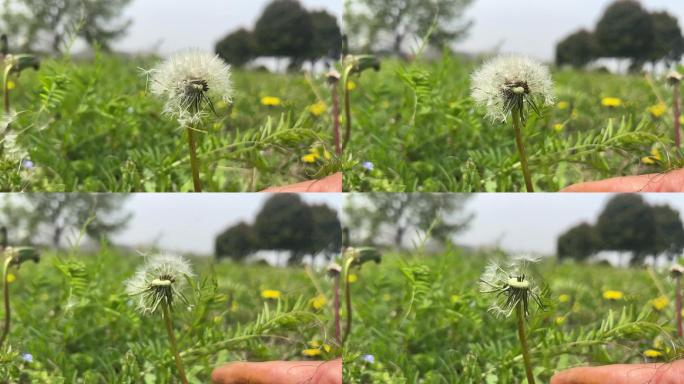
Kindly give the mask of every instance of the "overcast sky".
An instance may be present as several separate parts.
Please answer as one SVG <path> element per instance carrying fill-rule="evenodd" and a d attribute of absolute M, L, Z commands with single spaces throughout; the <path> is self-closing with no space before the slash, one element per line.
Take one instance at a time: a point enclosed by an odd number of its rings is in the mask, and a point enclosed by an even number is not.
<path fill-rule="evenodd" d="M 126 10 L 125 17 L 133 22 L 127 36 L 115 44 L 115 48 L 126 51 L 156 51 L 163 54 L 167 54 L 190 48 L 198 48 L 209 51 L 213 51 L 215 43 L 230 32 L 241 27 L 251 28 L 270 0 L 134 0 Z M 343 9 L 342 0 L 300 0 L 308 9 L 325 9 L 341 18 Z"/>
<path fill-rule="evenodd" d="M 544 60 L 551 60 L 554 55 L 556 42 L 579 28 L 593 28 L 603 11 L 613 0 L 476 0 L 467 13 L 467 18 L 474 21 L 474 26 L 466 40 L 457 45 L 458 50 L 473 52 L 488 51 L 500 45 L 503 52 L 525 53 Z M 233 29 L 252 26 L 269 0 L 134 0 L 126 10 L 126 17 L 132 19 L 133 24 L 127 37 L 116 44 L 117 48 L 127 51 L 143 51 L 156 50 L 165 55 L 192 47 L 213 50 L 214 43 Z M 667 10 L 684 21 L 684 0 L 642 0 L 645 7 L 651 10 Z M 343 0 L 301 0 L 308 8 L 317 9 L 324 8 L 341 18 L 343 11 Z"/>

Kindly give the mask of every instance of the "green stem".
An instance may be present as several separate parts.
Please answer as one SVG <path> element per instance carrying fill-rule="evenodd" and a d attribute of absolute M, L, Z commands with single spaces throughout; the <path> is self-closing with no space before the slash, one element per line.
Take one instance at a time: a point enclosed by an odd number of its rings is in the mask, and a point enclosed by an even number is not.
<path fill-rule="evenodd" d="M 334 278 L 334 299 L 333 306 L 334 316 L 335 338 L 336 342 L 341 344 L 342 341 L 341 336 L 341 328 L 340 305 L 340 277 L 338 273 Z"/>
<path fill-rule="evenodd" d="M 167 332 L 171 346 L 175 359 L 175 363 L 181 380 L 183 384 L 188 384 L 188 382 L 181 358 L 178 350 L 176 338 L 174 333 L 171 315 L 168 304 L 164 301 L 162 301 L 162 305 L 163 315 L 166 327 Z"/>
<path fill-rule="evenodd" d="M 342 149 L 340 139 L 340 128 L 339 105 L 338 80 L 337 80 L 332 83 L 331 87 L 332 95 L 332 103 L 333 133 L 335 150 L 337 155 L 340 156 L 342 152 Z"/>
<path fill-rule="evenodd" d="M 346 327 L 344 336 L 342 339 L 342 345 L 346 344 L 346 341 L 352 330 L 353 314 L 350 285 L 349 280 L 349 275 L 351 267 L 351 259 L 345 262 L 343 273 L 344 282 L 345 290 L 345 301 L 347 314 L 346 319 Z"/>
<path fill-rule="evenodd" d="M 349 83 L 350 77 L 348 73 L 345 73 L 343 84 L 344 90 L 345 116 L 345 131 L 344 138 L 342 146 L 342 152 L 346 149 L 351 136 L 352 123 L 351 106 L 351 96 L 349 88 Z"/>
<path fill-rule="evenodd" d="M 515 131 L 516 142 L 520 158 L 522 168 L 524 176 L 526 187 L 528 192 L 534 192 L 534 187 L 532 181 L 531 175 L 529 170 L 528 161 L 524 144 L 522 136 L 522 122 L 520 112 L 517 108 L 513 108 L 512 113 L 512 118 Z"/>
<path fill-rule="evenodd" d="M 7 65 L 3 74 L 3 95 L 4 107 L 4 111 L 6 115 L 9 115 L 10 111 L 9 87 L 9 75 L 12 69 L 12 65 Z"/>
<path fill-rule="evenodd" d="M 196 144 L 193 129 L 192 127 L 187 127 L 187 136 L 190 154 L 191 166 L 193 180 L 194 192 L 202 192 L 202 188 L 200 179 L 199 174 L 199 163 L 197 155 Z"/>
<path fill-rule="evenodd" d="M 517 304 L 516 310 L 517 316 L 518 334 L 521 346 L 527 379 L 528 384 L 535 384 L 535 381 L 532 369 L 527 338 L 525 330 L 525 319 L 522 301 Z"/>
<path fill-rule="evenodd" d="M 9 268 L 12 258 L 7 256 L 3 266 L 3 272 L 2 276 L 3 280 L 3 289 L 4 311 L 5 311 L 4 318 L 4 326 L 2 334 L 0 337 L 0 349 L 3 345 L 8 335 L 10 330 L 11 320 L 10 304 L 9 287 L 8 276 Z"/>

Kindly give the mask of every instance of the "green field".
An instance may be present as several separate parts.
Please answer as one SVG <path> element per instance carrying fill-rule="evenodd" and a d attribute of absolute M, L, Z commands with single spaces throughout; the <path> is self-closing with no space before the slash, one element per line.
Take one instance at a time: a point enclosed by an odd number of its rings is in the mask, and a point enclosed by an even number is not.
<path fill-rule="evenodd" d="M 494 252 L 472 254 L 452 248 L 437 256 L 418 256 L 387 254 L 380 265 L 364 265 L 353 291 L 356 321 L 349 345 L 357 359 L 344 363 L 348 383 L 523 383 L 525 375 L 514 318 L 500 320 L 487 311 L 493 299 L 479 292 L 478 281 L 488 260 L 503 256 Z M 684 355 L 684 344 L 676 338 L 674 315 L 673 283 L 666 273 L 658 273 L 644 269 L 618 269 L 601 265 L 559 264 L 550 259 L 533 267 L 534 277 L 549 287 L 544 311 L 533 310 L 527 325 L 534 372 L 539 382 L 547 382 L 556 371 L 575 366 L 672 360 Z M 615 300 L 604 299 L 604 293 L 611 290 L 620 292 L 622 297 Z M 366 361 L 362 356 L 367 354 L 374 356 L 374 362 Z"/>
<path fill-rule="evenodd" d="M 143 258 L 106 248 L 95 254 L 48 254 L 37 264 L 23 264 L 19 270 L 11 269 L 12 326 L 8 341 L 0 352 L 0 383 L 158 383 L 178 382 L 175 368 L 161 314 L 143 316 L 136 311 L 134 300 L 124 294 L 124 281 L 132 276 Z M 190 382 L 207 383 L 213 368 L 227 362 L 241 361 L 332 359 L 340 355 L 330 343 L 330 283 L 324 274 L 305 272 L 304 268 L 275 268 L 262 265 L 248 266 L 230 263 L 213 263 L 206 259 L 191 259 L 196 278 L 196 288 L 185 293 L 190 305 L 176 305 L 174 326 Z M 276 290 L 269 296 L 278 298 L 263 298 L 264 290 Z M 26 353 L 32 354 L 32 362 L 26 361 Z"/>
<path fill-rule="evenodd" d="M 420 60 L 410 63 L 386 59 L 380 72 L 365 71 L 360 78 L 354 79 L 356 87 L 351 93 L 354 131 L 349 149 L 358 164 L 354 171 L 345 172 L 345 190 L 352 191 L 496 192 L 525 190 L 513 129 L 510 124 L 494 123 L 484 117 L 485 112 L 476 107 L 470 97 L 470 76 L 479 64 L 467 59 L 446 55 L 431 63 Z M 543 111 L 542 119 L 531 115 L 524 133 L 532 176 L 537 190 L 556 191 L 573 183 L 618 176 L 661 172 L 682 167 L 682 152 L 674 148 L 672 92 L 662 79 L 655 79 L 648 75 L 619 76 L 601 72 L 591 73 L 557 69 L 553 74 L 558 105 Z M 613 107 L 603 105 L 604 98 L 618 98 L 621 105 Z M 364 169 L 363 162 L 372 162 L 373 170 Z M 642 161 L 657 152 L 656 159 Z"/>
<path fill-rule="evenodd" d="M 140 68 L 151 69 L 159 62 L 153 58 L 129 58 L 97 54 L 93 60 L 83 61 L 67 58 L 43 60 L 40 71 L 26 70 L 18 77 L 11 75 L 10 106 L 15 114 L 8 134 L 4 138 L 5 153 L 0 159 L 0 191 L 144 191 L 151 192 L 190 191 L 192 187 L 187 139 L 177 123 L 162 115 L 162 102 L 146 91 L 146 79 Z M 235 90 L 234 104 L 216 103 L 216 115 L 208 118 L 199 137 L 198 155 L 201 163 L 201 180 L 206 191 L 256 191 L 271 186 L 293 183 L 338 172 L 341 166 L 332 156 L 325 156 L 325 147 L 331 152 L 332 134 L 330 111 L 330 93 L 323 78 L 301 74 L 282 75 L 256 71 L 240 71 L 232 73 Z M 313 151 L 321 155 L 305 163 L 302 158 Z M 278 98 L 267 106 L 263 102 L 263 97 Z M 23 167 L 25 159 L 32 161 L 32 167 Z"/>

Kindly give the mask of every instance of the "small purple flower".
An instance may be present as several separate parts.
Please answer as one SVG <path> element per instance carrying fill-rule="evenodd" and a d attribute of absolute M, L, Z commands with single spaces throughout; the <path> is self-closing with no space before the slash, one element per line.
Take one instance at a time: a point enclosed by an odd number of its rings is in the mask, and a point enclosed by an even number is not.
<path fill-rule="evenodd" d="M 373 171 L 374 169 L 374 164 L 372 162 L 368 161 L 366 162 L 364 162 L 363 165 L 362 165 L 365 170 L 369 171 Z"/>
<path fill-rule="evenodd" d="M 23 169 L 29 170 L 33 169 L 35 165 L 30 159 L 24 159 L 21 164 Z"/>
<path fill-rule="evenodd" d="M 373 355 L 367 354 L 365 355 L 363 355 L 362 358 L 364 361 L 370 364 L 374 364 L 375 362 L 375 358 Z"/>
<path fill-rule="evenodd" d="M 28 353 L 23 353 L 21 356 L 21 357 L 24 362 L 31 363 L 33 362 L 33 358 L 32 354 Z"/>

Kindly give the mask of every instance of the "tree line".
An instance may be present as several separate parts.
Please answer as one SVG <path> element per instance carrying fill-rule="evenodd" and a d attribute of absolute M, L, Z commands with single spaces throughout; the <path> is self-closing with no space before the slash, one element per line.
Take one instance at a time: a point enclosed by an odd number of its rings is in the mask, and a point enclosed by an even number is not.
<path fill-rule="evenodd" d="M 672 259 L 681 255 L 684 248 L 684 227 L 679 212 L 668 205 L 650 205 L 638 194 L 626 194 L 613 197 L 608 203 L 598 218 L 596 224 L 582 223 L 572 228 L 559 237 L 557 244 L 557 254 L 560 259 L 572 259 L 580 261 L 587 259 L 602 251 L 612 251 L 625 252 L 631 254 L 630 264 L 643 263 L 646 257 L 664 255 Z"/>
<path fill-rule="evenodd" d="M 646 63 L 656 64 L 663 63 L 669 66 L 680 61 L 684 52 L 684 37 L 677 18 L 666 11 L 649 12 L 636 0 L 617 0 L 606 9 L 593 31 L 583 29 L 573 33 L 558 43 L 556 50 L 556 62 L 559 66 L 568 65 L 577 68 L 583 68 L 598 59 L 605 58 L 626 59 L 630 61 L 630 71 L 640 71 Z"/>
<path fill-rule="evenodd" d="M 337 18 L 324 10 L 308 11 L 296 0 L 274 0 L 265 8 L 252 30 L 241 28 L 227 35 L 217 43 L 215 49 L 217 54 L 227 62 L 235 66 L 242 66 L 259 57 L 273 57 L 290 59 L 290 68 L 298 69 L 306 62 L 315 63 L 324 59 L 337 60 L 341 54 L 342 46 L 342 33 Z"/>
<path fill-rule="evenodd" d="M 215 255 L 217 259 L 227 258 L 240 261 L 261 250 L 268 250 L 289 251 L 291 256 L 288 262 L 292 264 L 300 263 L 304 256 L 325 253 L 332 255 L 339 253 L 342 245 L 342 228 L 337 212 L 324 204 L 306 204 L 298 194 L 278 194 L 268 199 L 256 217 L 253 224 L 241 222 L 228 228 L 215 239 Z"/>

